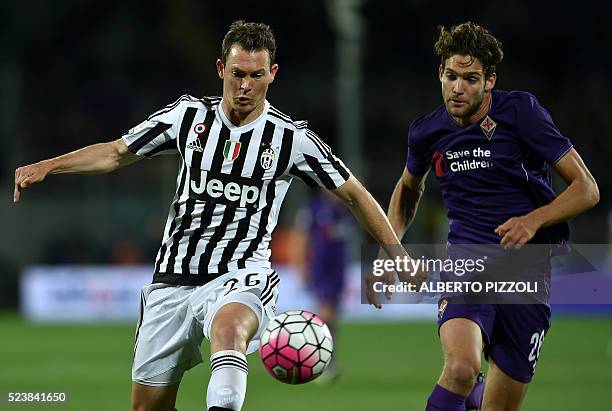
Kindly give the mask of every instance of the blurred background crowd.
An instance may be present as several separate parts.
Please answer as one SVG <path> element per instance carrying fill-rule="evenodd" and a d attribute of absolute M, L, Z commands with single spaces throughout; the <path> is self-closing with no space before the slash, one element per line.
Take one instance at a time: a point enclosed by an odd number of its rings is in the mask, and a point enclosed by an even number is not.
<path fill-rule="evenodd" d="M 0 209 L 3 232 L 0 238 L 0 305 L 16 305 L 16 275 L 25 264 L 107 263 L 152 264 L 159 245 L 170 201 L 174 192 L 178 158 L 170 157 L 144 161 L 108 176 L 55 176 L 23 194 L 20 204 L 11 204 L 14 168 L 97 142 L 112 140 L 182 94 L 221 95 L 221 84 L 214 67 L 223 35 L 232 21 L 239 18 L 265 22 L 273 27 L 278 41 L 277 61 L 281 68 L 267 98 L 272 104 L 295 119 L 308 119 L 311 128 L 327 141 L 360 177 L 385 209 L 406 157 L 406 134 L 411 121 L 441 104 L 437 69 L 439 62 L 433 51 L 438 25 L 450 26 L 470 19 L 489 28 L 502 41 L 506 58 L 498 68 L 497 89 L 531 91 L 549 111 L 561 131 L 570 138 L 597 179 L 601 193 L 600 205 L 572 222 L 574 243 L 607 243 L 609 232 L 612 144 L 608 141 L 612 123 L 608 105 L 612 90 L 612 32 L 606 27 L 612 16 L 612 3 L 586 0 L 569 9 L 557 1 L 456 2 L 450 3 L 415 0 L 380 1 L 224 2 L 178 0 L 137 2 L 70 0 L 60 1 L 0 2 L 0 91 L 0 192 L 4 204 Z M 446 219 L 435 179 L 430 177 L 416 222 L 406 238 L 408 242 L 437 243 L 445 241 Z M 296 180 L 280 217 L 278 239 L 290 236 L 297 209 L 307 196 L 306 187 Z M 287 258 L 287 250 L 277 244 L 272 257 L 282 261 Z"/>

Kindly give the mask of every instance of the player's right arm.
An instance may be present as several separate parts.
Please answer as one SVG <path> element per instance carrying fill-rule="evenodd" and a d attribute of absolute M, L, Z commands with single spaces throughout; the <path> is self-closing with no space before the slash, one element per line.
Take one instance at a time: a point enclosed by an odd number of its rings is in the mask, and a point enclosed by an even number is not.
<path fill-rule="evenodd" d="M 406 167 L 397 183 L 391 197 L 387 215 L 390 223 L 395 233 L 399 239 L 403 238 L 408 228 L 412 222 L 416 213 L 420 199 L 424 190 L 427 172 L 421 176 L 415 176 L 410 173 Z"/>
<path fill-rule="evenodd" d="M 422 132 L 422 119 L 417 119 L 411 124 L 408 134 L 408 149 L 407 160 L 403 172 L 398 181 L 392 194 L 387 214 L 388 219 L 397 237 L 401 240 L 404 236 L 415 216 L 419 202 L 425 187 L 425 181 L 431 167 L 431 150 L 427 141 L 427 134 Z"/>
<path fill-rule="evenodd" d="M 42 181 L 50 174 L 72 173 L 83 174 L 94 174 L 107 173 L 135 162 L 144 157 L 151 157 L 164 154 L 173 154 L 179 152 L 176 140 L 178 131 L 176 126 L 179 122 L 180 116 L 186 104 L 192 104 L 196 99 L 188 95 L 183 95 L 173 103 L 154 113 L 141 123 L 124 134 L 120 139 L 105 143 L 94 144 L 60 156 L 22 167 L 17 168 L 15 172 L 14 202 L 19 202 L 21 190 Z"/>
<path fill-rule="evenodd" d="M 60 156 L 17 168 L 15 171 L 14 202 L 19 202 L 22 189 L 43 181 L 47 175 L 67 173 L 92 174 L 107 173 L 135 162 L 143 157 L 130 153 L 126 144 L 122 139 L 109 142 L 91 145 Z"/>

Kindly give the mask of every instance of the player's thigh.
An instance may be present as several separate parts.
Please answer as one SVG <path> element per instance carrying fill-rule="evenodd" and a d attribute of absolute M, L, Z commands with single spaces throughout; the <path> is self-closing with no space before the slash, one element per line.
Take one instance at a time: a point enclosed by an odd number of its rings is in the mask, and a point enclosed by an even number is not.
<path fill-rule="evenodd" d="M 438 381 L 439 385 L 450 391 L 467 396 L 471 390 L 481 366 L 481 351 L 483 346 L 480 327 L 474 321 L 464 318 L 453 318 L 443 323 L 440 329 L 440 335 L 442 347 L 444 355 L 444 367 L 441 375 Z"/>
<path fill-rule="evenodd" d="M 529 383 L 533 377 L 543 344 L 550 325 L 550 309 L 544 305 L 500 305 L 496 306 L 497 317 L 489 345 L 486 351 L 487 356 L 495 362 L 496 367 L 515 380 L 525 383 Z"/>
<path fill-rule="evenodd" d="M 159 387 L 153 386 L 149 386 L 133 382 L 132 385 L 132 398 L 131 402 L 133 411 L 170 411 L 174 410 L 178 390 L 180 383 L 176 383 L 168 386 Z"/>
<path fill-rule="evenodd" d="M 244 353 L 249 342 L 258 330 L 260 321 L 258 317 L 251 307 L 240 302 L 230 302 L 221 306 L 214 316 L 211 326 L 211 353 L 229 349 L 239 351 Z"/>
<path fill-rule="evenodd" d="M 440 339 L 445 360 L 445 364 L 449 364 L 458 362 L 468 363 L 480 369 L 480 360 L 483 347 L 483 341 L 481 327 L 475 322 L 466 318 L 453 318 L 444 322 L 440 327 Z"/>
<path fill-rule="evenodd" d="M 246 339 L 247 346 L 246 352 L 251 353 L 257 350 L 260 335 L 270 319 L 274 317 L 276 301 L 278 297 L 279 278 L 275 271 L 267 269 L 256 271 L 242 269 L 223 276 L 211 283 L 210 288 L 200 290 L 192 297 L 192 308 L 201 325 L 205 337 L 211 341 L 211 349 L 215 352 L 219 350 L 232 349 L 243 351 L 242 346 Z"/>
<path fill-rule="evenodd" d="M 132 368 L 132 381 L 146 386 L 157 387 L 170 386 L 180 382 L 184 372 L 201 362 L 200 345 L 203 339 L 203 333 L 188 304 L 189 298 L 194 291 L 194 287 L 173 286 L 161 284 L 153 284 L 143 288 L 141 312 L 141 318 L 137 329 Z"/>
<path fill-rule="evenodd" d="M 485 389 L 483 400 L 482 411 L 518 411 L 525 396 L 528 388 L 528 383 L 524 383 L 514 379 L 502 371 L 495 363 L 492 359 L 489 359 L 489 366 L 487 374 Z"/>

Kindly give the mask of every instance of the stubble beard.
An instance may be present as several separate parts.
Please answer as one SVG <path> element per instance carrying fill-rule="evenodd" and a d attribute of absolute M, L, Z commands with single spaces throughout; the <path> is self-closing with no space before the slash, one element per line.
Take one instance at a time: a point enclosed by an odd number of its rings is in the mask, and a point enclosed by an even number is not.
<path fill-rule="evenodd" d="M 451 109 L 452 102 L 447 100 L 445 102 L 446 108 L 448 112 L 454 117 L 465 119 L 470 117 L 476 113 L 481 105 L 484 98 L 484 94 L 481 94 L 475 102 L 469 104 L 463 111 L 455 112 L 453 113 Z"/>

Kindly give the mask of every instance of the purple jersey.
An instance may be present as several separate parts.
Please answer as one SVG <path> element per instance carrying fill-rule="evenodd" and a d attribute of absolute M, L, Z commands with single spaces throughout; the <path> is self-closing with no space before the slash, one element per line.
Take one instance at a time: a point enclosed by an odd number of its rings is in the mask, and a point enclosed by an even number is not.
<path fill-rule="evenodd" d="M 443 104 L 432 112 L 414 121 L 409 130 L 407 169 L 412 175 L 423 176 L 431 166 L 439 180 L 449 220 L 448 243 L 494 244 L 500 242 L 500 238 L 493 230 L 511 217 L 524 215 L 539 207 L 551 202 L 556 196 L 551 184 L 550 168 L 572 148 L 571 142 L 559 132 L 547 110 L 542 107 L 533 95 L 519 91 L 508 92 L 494 90 L 492 94 L 491 106 L 487 115 L 479 121 L 464 128 L 453 120 Z M 570 231 L 566 222 L 538 230 L 531 243 L 561 243 L 567 240 Z"/>

